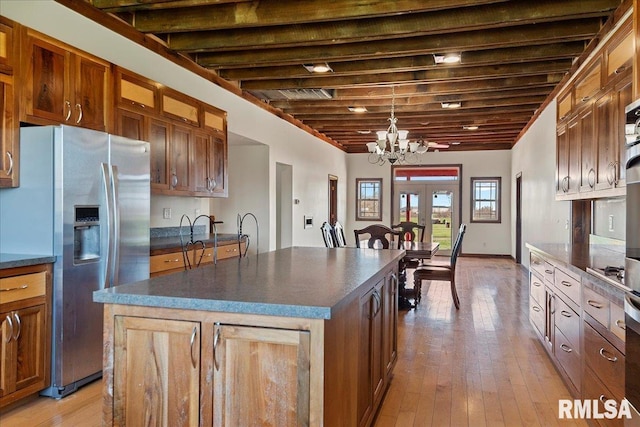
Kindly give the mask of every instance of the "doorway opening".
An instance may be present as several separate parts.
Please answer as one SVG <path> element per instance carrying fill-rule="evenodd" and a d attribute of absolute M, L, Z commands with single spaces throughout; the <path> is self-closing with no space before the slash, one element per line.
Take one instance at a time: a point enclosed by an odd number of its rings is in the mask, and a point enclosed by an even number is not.
<path fill-rule="evenodd" d="M 338 186 L 338 176 L 329 175 L 328 179 L 329 213 L 328 218 L 329 224 L 334 225 L 338 218 L 337 212 L 338 196 L 337 190 Z"/>
<path fill-rule="evenodd" d="M 411 221 L 425 226 L 425 241 L 440 242 L 438 254 L 449 255 L 459 227 L 461 215 L 461 191 L 460 187 L 462 170 L 462 165 L 444 165 L 442 166 L 404 166 L 392 168 L 393 181 L 392 194 L 392 224 L 404 221 Z"/>
<path fill-rule="evenodd" d="M 276 163 L 276 248 L 280 249 L 292 246 L 293 203 L 293 173 L 291 165 Z"/>

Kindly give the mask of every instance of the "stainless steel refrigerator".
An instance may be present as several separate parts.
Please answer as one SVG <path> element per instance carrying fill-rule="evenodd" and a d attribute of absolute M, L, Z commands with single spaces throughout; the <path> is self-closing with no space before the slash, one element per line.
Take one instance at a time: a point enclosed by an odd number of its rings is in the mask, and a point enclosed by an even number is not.
<path fill-rule="evenodd" d="M 52 370 L 51 386 L 42 394 L 59 398 L 73 392 L 80 386 L 101 376 L 103 305 L 93 302 L 92 294 L 96 290 L 149 278 L 150 159 L 148 143 L 69 126 L 23 127 L 20 133 L 20 188 L 0 190 L 0 251 L 12 253 L 56 255 L 53 277 Z"/>

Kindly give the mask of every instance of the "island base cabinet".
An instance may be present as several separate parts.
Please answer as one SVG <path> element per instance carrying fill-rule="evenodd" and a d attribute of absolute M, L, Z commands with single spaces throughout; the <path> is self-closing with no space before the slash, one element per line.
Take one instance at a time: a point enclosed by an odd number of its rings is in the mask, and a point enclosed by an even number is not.
<path fill-rule="evenodd" d="M 118 316 L 115 318 L 114 369 L 114 403 L 113 426 L 200 426 L 200 324 L 195 322 Z"/>
<path fill-rule="evenodd" d="M 214 412 L 213 416 L 214 426 L 247 426 L 252 425 L 289 426 L 309 426 L 310 385 L 310 335 L 308 331 L 286 330 L 266 328 L 222 325 L 216 327 L 214 338 Z"/>

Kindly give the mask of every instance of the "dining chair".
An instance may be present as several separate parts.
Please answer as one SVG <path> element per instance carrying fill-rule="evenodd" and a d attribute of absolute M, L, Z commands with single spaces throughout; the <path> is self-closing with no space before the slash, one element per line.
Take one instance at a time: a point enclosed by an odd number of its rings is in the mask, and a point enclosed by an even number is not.
<path fill-rule="evenodd" d="M 414 222 L 408 221 L 404 221 L 390 227 L 393 229 L 399 229 L 403 234 L 403 241 L 416 241 L 423 242 L 426 226 Z M 417 268 L 421 264 L 421 260 L 416 258 L 405 257 L 403 260 L 406 268 Z"/>
<path fill-rule="evenodd" d="M 361 241 L 361 236 L 368 235 L 367 244 L 367 248 L 385 249 L 389 249 L 392 241 L 396 243 L 396 247 L 400 249 L 403 239 L 402 231 L 394 230 L 382 224 L 374 224 L 358 230 L 354 230 L 355 239 L 356 243 L 356 247 L 360 248 Z"/>
<path fill-rule="evenodd" d="M 339 221 L 335 221 L 333 225 L 333 232 L 335 240 L 336 246 L 337 247 L 346 247 L 347 245 L 344 233 L 344 229 L 342 225 Z"/>
<path fill-rule="evenodd" d="M 332 227 L 329 223 L 325 221 L 322 225 L 321 228 L 322 236 L 326 247 L 329 248 L 335 248 L 336 246 L 334 235 L 334 231 Z"/>
<path fill-rule="evenodd" d="M 424 263 L 415 270 L 413 275 L 414 279 L 415 305 L 419 304 L 421 297 L 421 286 L 423 280 L 450 281 L 452 298 L 456 309 L 460 308 L 459 298 L 457 292 L 455 281 L 457 259 L 461 251 L 462 243 L 466 228 L 466 224 L 461 224 L 458 234 L 451 252 L 450 262 L 448 264 L 432 263 Z"/>

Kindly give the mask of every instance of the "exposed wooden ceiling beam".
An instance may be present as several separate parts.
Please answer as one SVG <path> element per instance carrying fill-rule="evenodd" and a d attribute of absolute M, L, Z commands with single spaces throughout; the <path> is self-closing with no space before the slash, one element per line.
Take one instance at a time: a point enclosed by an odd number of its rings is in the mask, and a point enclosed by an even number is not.
<path fill-rule="evenodd" d="M 601 24 L 599 19 L 587 19 L 535 25 L 529 25 L 482 31 L 467 31 L 439 36 L 434 35 L 375 41 L 322 46 L 303 46 L 295 48 L 284 48 L 195 54 L 194 59 L 201 65 L 208 68 L 225 68 L 293 64 L 301 64 L 318 61 L 328 61 L 355 60 L 409 56 L 417 54 L 442 53 L 453 51 L 463 52 L 471 50 L 477 50 L 524 46 L 549 43 L 585 40 L 596 34 Z"/>

